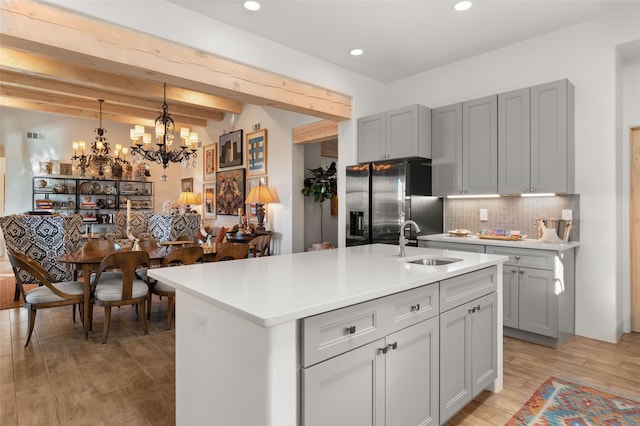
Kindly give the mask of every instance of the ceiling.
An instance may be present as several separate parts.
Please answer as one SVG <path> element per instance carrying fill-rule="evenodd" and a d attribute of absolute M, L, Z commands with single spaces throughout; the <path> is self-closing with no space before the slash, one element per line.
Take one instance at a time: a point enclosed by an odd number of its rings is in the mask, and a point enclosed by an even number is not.
<path fill-rule="evenodd" d="M 617 1 L 613 0 L 474 0 L 471 9 L 457 13 L 453 7 L 457 0 L 376 0 L 372 1 L 360 0 L 341 1 L 329 0 L 261 0 L 261 10 L 249 13 L 242 5 L 243 1 L 168 0 L 173 3 L 202 14 L 384 83 L 397 80 L 588 20 L 637 4 L 638 0 Z M 348 53 L 353 48 L 364 48 L 363 56 L 353 57 Z"/>
<path fill-rule="evenodd" d="M 242 8 L 242 1 L 210 1 L 170 0 L 175 4 L 205 15 L 381 82 L 393 81 L 618 10 L 640 1 L 580 1 L 475 0 L 472 8 L 464 12 L 454 12 L 452 0 L 402 1 L 349 1 L 263 0 L 260 12 L 251 13 Z M 70 65 L 59 59 L 34 55 L 0 45 L 0 106 L 4 106 L 98 119 L 99 99 L 104 99 L 104 118 L 108 120 L 150 126 L 161 110 L 163 91 L 162 83 L 140 79 L 127 75 L 79 65 Z M 206 126 L 209 121 L 221 121 L 226 113 L 239 113 L 243 109 L 241 101 L 169 86 L 167 92 L 170 111 L 178 126 Z M 353 57 L 347 53 L 356 46 L 366 50 L 363 56 Z"/>

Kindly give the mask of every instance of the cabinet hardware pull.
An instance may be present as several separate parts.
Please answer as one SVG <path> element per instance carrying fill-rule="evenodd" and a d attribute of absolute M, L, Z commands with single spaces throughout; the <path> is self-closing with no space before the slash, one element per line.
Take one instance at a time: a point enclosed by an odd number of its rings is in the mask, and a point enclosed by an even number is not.
<path fill-rule="evenodd" d="M 356 326 L 345 327 L 345 333 L 348 334 L 354 334 L 356 331 Z"/>
<path fill-rule="evenodd" d="M 419 311 L 420 309 L 421 308 L 419 303 L 415 305 L 412 305 L 411 307 L 411 311 Z"/>
<path fill-rule="evenodd" d="M 475 312 L 475 307 L 470 308 L 468 309 L 468 313 L 471 314 Z"/>
<path fill-rule="evenodd" d="M 513 273 L 516 273 L 518 271 L 515 269 L 511 269 L 512 274 Z"/>
<path fill-rule="evenodd" d="M 520 256 L 518 255 L 517 255 L 513 257 L 517 260 L 520 260 Z"/>
<path fill-rule="evenodd" d="M 520 270 L 519 272 L 520 274 L 524 274 L 525 271 L 524 270 Z"/>
<path fill-rule="evenodd" d="M 397 342 L 395 342 L 389 345 L 392 350 L 396 350 L 398 345 L 397 346 Z"/>
<path fill-rule="evenodd" d="M 386 346 L 382 348 L 378 348 L 378 353 L 385 354 L 388 352 L 389 348 L 390 347 Z"/>

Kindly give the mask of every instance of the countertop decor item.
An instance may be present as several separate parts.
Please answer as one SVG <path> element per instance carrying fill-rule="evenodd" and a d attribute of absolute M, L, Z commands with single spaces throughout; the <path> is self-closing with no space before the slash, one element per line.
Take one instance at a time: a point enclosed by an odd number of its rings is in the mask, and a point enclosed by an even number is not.
<path fill-rule="evenodd" d="M 183 140 L 183 144 L 178 148 L 171 149 L 170 147 L 174 137 L 175 123 L 169 112 L 166 95 L 166 83 L 164 83 L 164 95 L 161 114 L 155 119 L 155 134 L 158 141 L 155 148 L 151 146 L 151 133 L 145 133 L 144 125 L 136 125 L 130 132 L 130 136 L 134 144 L 131 148 L 131 152 L 138 162 L 145 160 L 161 164 L 163 167 L 164 172 L 161 178 L 163 181 L 167 181 L 166 170 L 170 162 L 179 163 L 186 168 L 196 166 L 196 160 L 199 140 L 197 132 L 190 132 L 189 128 L 180 128 L 180 136 Z"/>

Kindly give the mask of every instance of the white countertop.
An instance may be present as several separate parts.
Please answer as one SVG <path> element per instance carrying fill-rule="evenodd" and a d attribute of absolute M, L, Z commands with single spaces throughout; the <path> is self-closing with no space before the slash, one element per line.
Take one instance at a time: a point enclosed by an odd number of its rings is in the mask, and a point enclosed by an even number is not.
<path fill-rule="evenodd" d="M 562 251 L 572 249 L 579 246 L 579 242 L 572 241 L 566 242 L 544 242 L 538 239 L 526 239 L 518 241 L 512 241 L 485 239 L 478 238 L 476 235 L 469 235 L 465 237 L 451 236 L 448 234 L 433 234 L 435 235 L 418 236 L 417 240 L 435 241 L 451 243 L 477 244 L 482 245 L 488 245 L 509 247 L 518 248 L 526 248 L 544 250 Z"/>
<path fill-rule="evenodd" d="M 502 263 L 509 258 L 504 256 L 412 247 L 406 247 L 406 258 L 398 257 L 398 246 L 379 244 L 327 250 L 176 267 L 149 269 L 148 275 L 232 313 L 264 327 L 299 319 L 421 286 L 482 268 Z M 462 261 L 440 266 L 428 266 L 404 263 L 422 255 L 432 255 L 461 258 Z"/>

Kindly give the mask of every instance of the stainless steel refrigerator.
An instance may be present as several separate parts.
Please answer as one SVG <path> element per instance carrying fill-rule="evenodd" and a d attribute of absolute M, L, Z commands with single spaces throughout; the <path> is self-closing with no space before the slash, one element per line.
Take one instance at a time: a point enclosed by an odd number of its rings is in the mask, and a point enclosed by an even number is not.
<path fill-rule="evenodd" d="M 410 245 L 417 245 L 416 236 L 443 233 L 443 198 L 431 196 L 431 166 L 427 160 L 419 159 L 402 160 L 364 164 L 346 167 L 346 197 L 347 219 L 346 246 L 374 243 L 383 243 L 398 244 L 401 223 L 405 220 L 412 219 L 419 225 L 421 232 L 417 234 L 413 228 L 406 228 L 406 235 Z"/>

